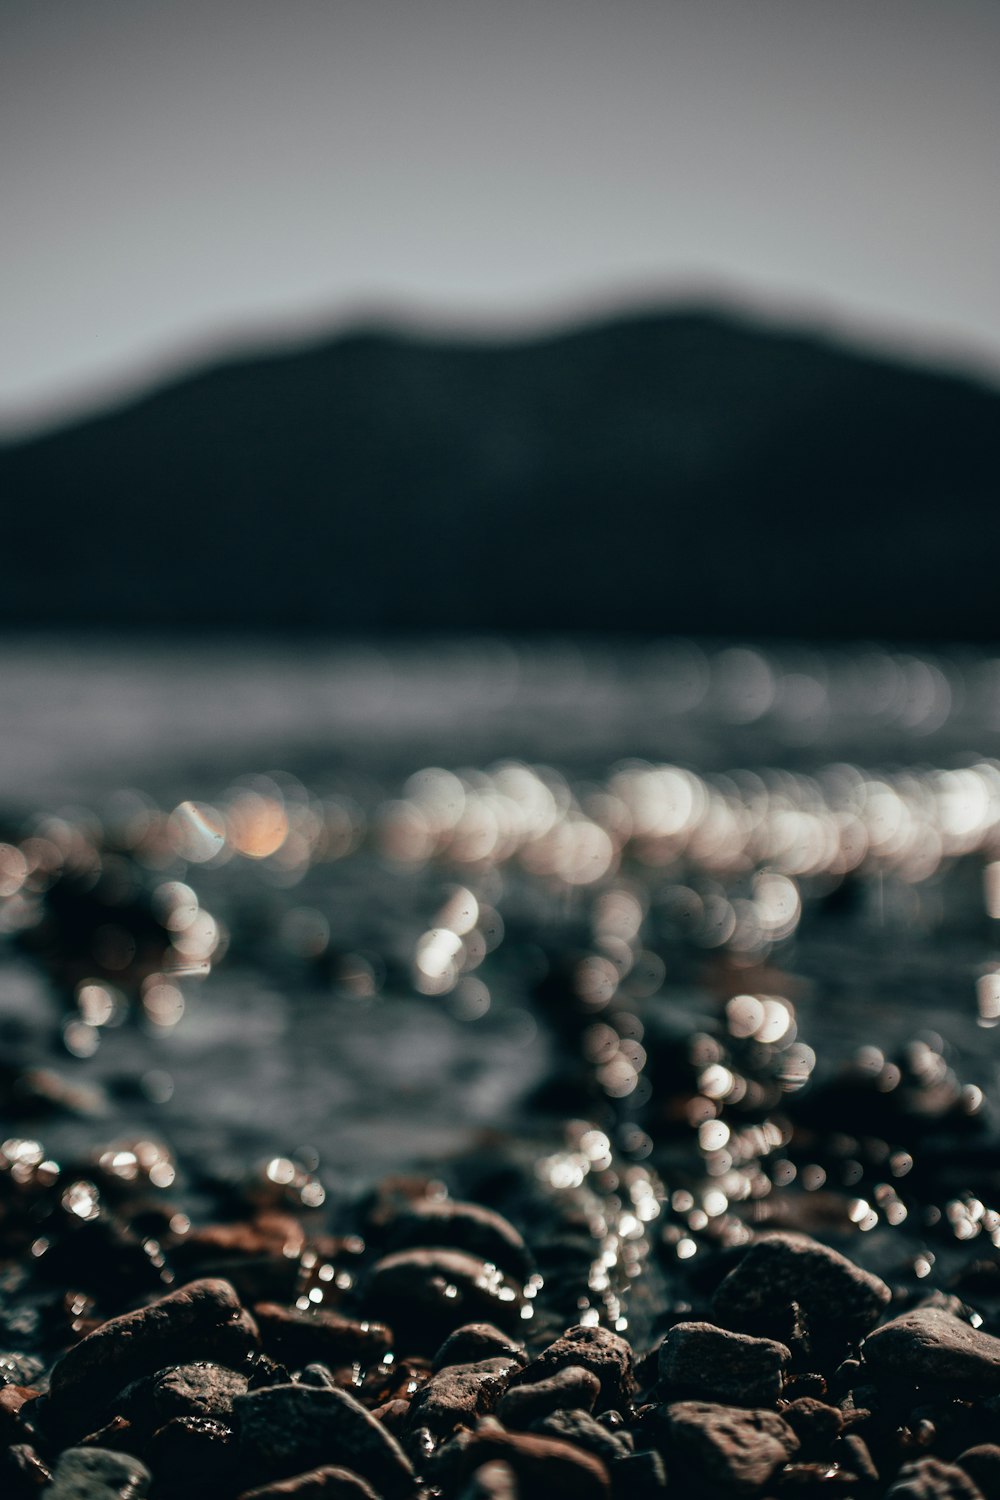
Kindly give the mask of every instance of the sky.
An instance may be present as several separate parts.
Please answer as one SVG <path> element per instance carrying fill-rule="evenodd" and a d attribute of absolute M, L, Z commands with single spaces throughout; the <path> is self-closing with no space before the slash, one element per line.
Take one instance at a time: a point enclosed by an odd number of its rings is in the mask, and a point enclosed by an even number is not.
<path fill-rule="evenodd" d="M 0 0 L 0 429 L 11 435 L 52 425 L 220 352 L 332 330 L 373 314 L 423 324 L 517 332 L 647 303 L 716 298 L 834 330 L 888 349 L 1000 375 L 1000 3 L 992 0 L 411 0 Z"/>

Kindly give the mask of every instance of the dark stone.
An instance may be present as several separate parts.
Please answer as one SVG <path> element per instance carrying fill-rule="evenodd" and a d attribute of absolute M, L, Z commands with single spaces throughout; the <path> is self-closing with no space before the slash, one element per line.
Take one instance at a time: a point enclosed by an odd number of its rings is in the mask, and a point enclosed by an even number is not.
<path fill-rule="evenodd" d="M 346 1391 L 289 1384 L 264 1388 L 236 1398 L 233 1410 L 239 1424 L 244 1457 L 249 1463 L 259 1465 L 266 1478 L 286 1478 L 298 1472 L 328 1464 L 346 1467 L 361 1475 L 389 1500 L 408 1493 L 413 1485 L 413 1468 L 397 1441 Z"/>
<path fill-rule="evenodd" d="M 886 1496 L 898 1500 L 984 1500 L 980 1491 L 963 1468 L 929 1456 L 909 1464 L 904 1465 L 895 1481 L 886 1492 Z"/>
<path fill-rule="evenodd" d="M 472 1473 L 461 1493 L 461 1500 L 518 1500 L 518 1489 L 516 1475 L 509 1464 L 501 1460 L 493 1460 L 483 1464 Z"/>
<path fill-rule="evenodd" d="M 27 1435 L 23 1425 L 22 1409 L 33 1400 L 37 1393 L 32 1390 L 13 1385 L 0 1386 L 0 1444 L 16 1443 Z"/>
<path fill-rule="evenodd" d="M 936 1308 L 922 1308 L 906 1313 L 877 1329 L 866 1338 L 862 1350 L 864 1364 L 873 1374 L 900 1377 L 916 1383 L 925 1381 L 944 1382 L 985 1396 L 1000 1391 L 1000 1340 Z"/>
<path fill-rule="evenodd" d="M 167 1422 L 154 1433 L 150 1442 L 147 1455 L 158 1485 L 162 1484 L 187 1490 L 214 1487 L 228 1474 L 235 1469 L 238 1451 L 237 1441 L 230 1426 L 223 1422 L 209 1417 L 187 1415 L 175 1417 Z"/>
<path fill-rule="evenodd" d="M 51 1486 L 45 1493 L 45 1500 L 137 1500 L 146 1495 L 152 1476 L 144 1464 L 132 1456 L 98 1448 L 72 1448 L 62 1452 L 55 1467 Z"/>
<path fill-rule="evenodd" d="M 152 1391 L 153 1401 L 161 1423 L 183 1416 L 223 1419 L 231 1417 L 234 1397 L 246 1393 L 249 1381 L 245 1375 L 210 1362 L 197 1362 L 192 1364 L 175 1366 L 161 1372 L 154 1379 Z"/>
<path fill-rule="evenodd" d="M 617 1500 L 642 1500 L 646 1497 L 659 1497 L 667 1486 L 667 1476 L 662 1457 L 654 1450 L 645 1450 L 637 1453 L 626 1454 L 613 1463 L 610 1470 L 613 1492 Z"/>
<path fill-rule="evenodd" d="M 509 1356 L 523 1363 L 527 1363 L 527 1357 L 520 1342 L 490 1323 L 474 1323 L 458 1328 L 447 1337 L 434 1356 L 432 1370 L 436 1371 L 447 1365 L 468 1364 L 499 1356 Z"/>
<path fill-rule="evenodd" d="M 238 1500 L 381 1500 L 376 1491 L 360 1476 L 347 1469 L 334 1466 L 323 1466 L 243 1493 Z"/>
<path fill-rule="evenodd" d="M 837 1408 L 811 1397 L 800 1397 L 782 1406 L 780 1414 L 798 1436 L 803 1451 L 810 1454 L 825 1448 L 837 1438 L 843 1430 L 844 1420 L 842 1412 Z"/>
<path fill-rule="evenodd" d="M 777 1233 L 761 1236 L 717 1287 L 713 1300 L 714 1314 L 729 1327 L 755 1333 L 780 1332 L 792 1303 L 797 1303 L 806 1317 L 811 1340 L 819 1338 L 828 1345 L 847 1347 L 870 1330 L 892 1298 L 890 1289 L 880 1280 L 835 1251 L 802 1234 Z"/>
<path fill-rule="evenodd" d="M 447 1366 L 437 1372 L 415 1393 L 410 1404 L 408 1427 L 426 1426 L 436 1436 L 447 1436 L 458 1426 L 473 1426 L 478 1417 L 492 1413 L 506 1388 L 512 1371 L 519 1366 L 508 1357 L 501 1356 L 471 1364 Z"/>
<path fill-rule="evenodd" d="M 695 1402 L 682 1402 L 668 1406 L 665 1413 L 670 1447 L 668 1463 L 673 1452 L 705 1484 L 726 1486 L 739 1495 L 753 1495 L 764 1488 L 777 1468 L 798 1451 L 799 1441 L 792 1428 L 773 1412 Z"/>
<path fill-rule="evenodd" d="M 378 1261 L 369 1274 L 366 1290 L 366 1311 L 389 1322 L 396 1330 L 403 1352 L 432 1353 L 448 1335 L 463 1324 L 485 1319 L 511 1331 L 521 1324 L 522 1289 L 487 1262 L 464 1251 L 432 1248 L 399 1251 Z"/>
<path fill-rule="evenodd" d="M 575 1325 L 551 1344 L 511 1380 L 511 1389 L 542 1380 L 570 1365 L 583 1367 L 597 1376 L 601 1389 L 596 1405 L 598 1410 L 627 1406 L 634 1389 L 634 1358 L 629 1344 L 617 1334 L 603 1328 Z"/>
<path fill-rule="evenodd" d="M 497 1212 L 480 1204 L 444 1199 L 425 1199 L 403 1210 L 389 1224 L 386 1237 L 387 1249 L 394 1250 L 422 1246 L 444 1247 L 466 1251 L 496 1265 L 523 1281 L 531 1272 L 533 1263 L 523 1238 L 513 1226 Z"/>
<path fill-rule="evenodd" d="M 986 1500 L 1000 1500 L 1000 1445 L 993 1443 L 983 1443 L 967 1449 L 959 1455 L 956 1462 L 972 1479 Z"/>
<path fill-rule="evenodd" d="M 72 1430 L 85 1431 L 108 1400 L 129 1383 L 168 1366 L 206 1358 L 235 1368 L 246 1363 L 258 1344 L 257 1329 L 228 1282 L 202 1279 L 182 1288 L 149 1305 L 107 1321 L 66 1352 L 53 1368 L 50 1380 L 50 1397 L 60 1419 Z"/>
<path fill-rule="evenodd" d="M 319 1308 L 305 1311 L 268 1302 L 255 1304 L 253 1312 L 265 1350 L 291 1367 L 317 1362 L 332 1368 L 344 1365 L 377 1363 L 393 1346 L 393 1331 L 379 1322 L 357 1322 L 331 1309 Z"/>
<path fill-rule="evenodd" d="M 509 1433 L 495 1419 L 485 1418 L 456 1453 L 456 1466 L 460 1482 L 467 1480 L 475 1470 L 488 1461 L 498 1459 L 508 1464 L 514 1473 L 522 1500 L 550 1500 L 554 1497 L 570 1496 L 574 1500 L 608 1500 L 610 1489 L 608 1469 L 595 1455 L 561 1440 L 532 1433 Z"/>
<path fill-rule="evenodd" d="M 781 1392 L 783 1372 L 791 1360 L 789 1348 L 779 1342 L 724 1330 L 706 1322 L 678 1323 L 669 1330 L 660 1349 L 659 1370 L 662 1379 L 695 1398 L 749 1406 L 767 1405 L 776 1402 Z"/>
<path fill-rule="evenodd" d="M 297 1377 L 298 1383 L 318 1388 L 331 1389 L 337 1388 L 337 1384 L 330 1369 L 322 1363 L 314 1362 L 306 1365 L 299 1373 Z"/>
<path fill-rule="evenodd" d="M 879 1472 L 868 1446 L 863 1437 L 853 1432 L 847 1432 L 840 1441 L 839 1446 L 843 1452 L 845 1463 L 858 1477 L 863 1483 L 874 1484 L 879 1482 Z"/>
<path fill-rule="evenodd" d="M 518 1386 L 506 1393 L 500 1403 L 497 1415 L 508 1428 L 524 1429 L 554 1411 L 579 1409 L 588 1413 L 592 1411 L 602 1389 L 598 1376 L 581 1365 L 567 1365 L 546 1378 Z"/>
<path fill-rule="evenodd" d="M 617 1431 L 611 1431 L 600 1421 L 587 1412 L 579 1409 L 554 1410 L 534 1422 L 531 1430 L 572 1443 L 592 1453 L 606 1463 L 611 1464 L 630 1453 L 633 1441 L 631 1434 L 624 1427 Z"/>

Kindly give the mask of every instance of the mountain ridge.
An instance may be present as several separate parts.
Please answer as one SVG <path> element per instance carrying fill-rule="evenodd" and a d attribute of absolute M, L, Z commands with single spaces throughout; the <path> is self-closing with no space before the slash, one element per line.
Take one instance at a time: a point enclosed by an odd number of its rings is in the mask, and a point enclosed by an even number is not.
<path fill-rule="evenodd" d="M 218 362 L 66 428 L 0 448 L 8 564 L 0 594 L 0 622 L 364 631 L 413 629 L 623 631 L 831 638 L 994 639 L 990 555 L 998 534 L 994 433 L 1000 430 L 1000 393 L 975 378 L 936 373 L 831 342 L 820 335 L 704 308 L 641 314 L 517 340 L 482 340 L 363 326 L 331 340 Z"/>

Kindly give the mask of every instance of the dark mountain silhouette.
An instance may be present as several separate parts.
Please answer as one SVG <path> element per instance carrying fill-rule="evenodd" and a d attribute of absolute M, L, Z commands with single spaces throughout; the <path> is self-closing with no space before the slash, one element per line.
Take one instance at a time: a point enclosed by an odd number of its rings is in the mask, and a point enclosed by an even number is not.
<path fill-rule="evenodd" d="M 995 638 L 1000 393 L 967 380 L 869 357 L 811 336 L 691 311 L 627 319 L 522 343 L 476 343 L 365 331 L 294 352 L 237 360 L 182 379 L 121 410 L 0 451 L 0 488 L 5 508 L 0 618 L 10 623 L 373 629 L 625 630 L 796 637 Z"/>

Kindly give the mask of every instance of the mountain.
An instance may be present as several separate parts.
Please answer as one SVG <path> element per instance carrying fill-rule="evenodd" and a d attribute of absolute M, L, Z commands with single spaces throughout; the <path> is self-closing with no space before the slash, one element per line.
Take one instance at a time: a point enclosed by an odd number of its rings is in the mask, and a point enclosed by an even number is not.
<path fill-rule="evenodd" d="M 55 433 L 0 449 L 3 526 L 0 619 L 3 623 L 169 627 L 629 631 L 828 639 L 873 636 L 915 640 L 996 638 L 1000 392 L 965 379 L 875 358 L 818 338 L 709 312 L 681 311 L 623 319 L 523 342 L 474 342 L 367 330 L 301 349 L 223 363 L 161 388 L 134 403 Z"/>

